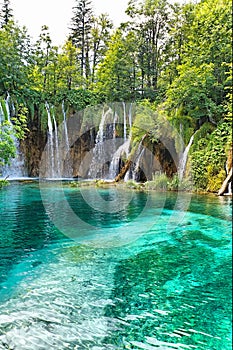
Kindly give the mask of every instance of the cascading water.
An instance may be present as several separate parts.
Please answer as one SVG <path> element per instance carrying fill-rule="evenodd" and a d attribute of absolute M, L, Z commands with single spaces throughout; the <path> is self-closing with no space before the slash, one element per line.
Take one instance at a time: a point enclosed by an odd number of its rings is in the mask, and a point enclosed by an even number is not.
<path fill-rule="evenodd" d="M 61 177 L 61 173 L 60 156 L 59 142 L 58 137 L 58 130 L 56 121 L 54 113 L 53 114 L 54 133 L 55 148 L 54 157 L 54 169 L 56 164 L 56 176 Z"/>
<path fill-rule="evenodd" d="M 27 172 L 25 166 L 25 160 L 23 155 L 20 149 L 20 145 L 19 141 L 15 135 L 14 134 L 13 129 L 13 125 L 11 119 L 10 106 L 11 102 L 10 100 L 10 96 L 8 93 L 6 100 L 4 101 L 7 121 L 9 122 L 9 127 L 12 131 L 12 135 L 11 136 L 15 146 L 16 152 L 15 157 L 11 159 L 11 161 L 10 165 L 6 165 L 2 168 L 1 172 L 1 176 L 5 178 L 9 178 L 9 179 L 26 177 L 27 176 Z M 5 116 L 1 104 L 0 107 L 0 124 L 5 118 Z M 12 103 L 12 109 L 14 112 L 14 107 Z"/>
<path fill-rule="evenodd" d="M 120 162 L 123 157 L 125 158 L 129 157 L 128 156 L 130 145 L 130 139 L 128 139 L 120 146 L 114 154 L 112 160 L 110 164 L 109 171 L 109 179 L 114 179 L 117 175 L 119 173 L 120 167 Z"/>
<path fill-rule="evenodd" d="M 130 104 L 128 117 L 129 121 L 129 125 L 130 131 L 128 136 L 128 140 L 129 142 L 126 141 L 126 145 L 128 145 L 128 148 L 126 150 L 126 158 L 128 158 L 130 153 L 130 147 L 132 136 L 132 104 Z M 126 173 L 124 179 L 126 181 L 130 180 L 132 176 L 132 169 L 130 168 Z M 127 125 L 125 125 L 125 119 L 124 121 L 124 131 L 127 127 Z M 125 107 L 124 101 L 123 104 Z M 125 108 L 124 106 L 124 110 L 125 112 Z"/>
<path fill-rule="evenodd" d="M 108 155 L 113 144 L 111 141 L 109 144 L 110 147 L 106 147 L 109 145 L 104 141 L 109 139 L 110 138 L 108 137 L 113 135 L 109 135 L 109 130 L 107 126 L 107 118 L 111 119 L 112 121 L 113 112 L 111 108 L 109 108 L 106 112 L 104 108 L 103 110 L 98 132 L 96 138 L 95 143 L 95 147 L 93 151 L 93 155 L 88 174 L 88 178 L 104 178 L 106 175 L 106 170 L 104 169 L 105 161 L 106 158 L 106 162 L 109 158 Z"/>
<path fill-rule="evenodd" d="M 0 104 L 0 123 L 2 123 L 4 119 L 4 114 L 1 103 Z"/>
<path fill-rule="evenodd" d="M 49 178 L 54 178 L 55 176 L 55 168 L 54 149 L 54 140 L 53 127 L 51 115 L 50 111 L 50 107 L 48 103 L 46 103 L 46 107 L 48 118 L 48 129 L 47 138 L 48 136 L 47 143 L 47 156 L 46 177 Z"/>
<path fill-rule="evenodd" d="M 62 103 L 63 122 L 64 137 L 65 143 L 65 150 L 68 154 L 70 148 L 69 143 L 68 133 L 67 126 L 67 121 L 65 108 L 64 104 L 64 100 Z"/>
<path fill-rule="evenodd" d="M 178 176 L 180 180 L 182 180 L 184 176 L 185 171 L 188 157 L 189 152 L 193 142 L 195 134 L 194 133 L 191 137 L 189 142 L 183 153 L 179 162 L 178 171 Z"/>
<path fill-rule="evenodd" d="M 135 181 L 139 180 L 138 179 L 138 174 L 140 169 L 141 161 L 142 158 L 145 151 L 145 148 L 143 147 L 142 140 L 139 144 L 136 156 L 135 163 L 135 164 L 132 171 L 132 179 Z"/>
<path fill-rule="evenodd" d="M 62 103 L 63 120 L 62 125 L 58 127 L 53 108 L 46 102 L 45 106 L 46 108 L 48 120 L 47 143 L 44 162 L 45 166 L 40 175 L 42 177 L 53 179 L 65 178 L 72 177 L 72 169 L 70 165 L 69 150 L 70 150 L 67 123 L 65 109 Z"/>
<path fill-rule="evenodd" d="M 97 178 L 114 179 L 120 171 L 121 164 L 123 164 L 123 160 L 128 158 L 130 151 L 131 130 L 132 124 L 132 105 L 131 103 L 128 110 L 126 103 L 123 102 L 119 105 L 115 105 L 113 109 L 111 107 L 106 110 L 106 107 L 104 108 L 99 125 L 98 132 L 95 141 L 92 158 L 88 174 L 88 178 Z"/>
<path fill-rule="evenodd" d="M 123 129 L 124 143 L 120 145 L 113 155 L 112 160 L 110 164 L 109 171 L 109 179 L 114 179 L 118 174 L 120 169 L 120 165 L 122 158 L 128 159 L 130 151 L 130 147 L 132 132 L 132 102 L 130 105 L 128 115 L 128 124 L 127 121 L 127 111 L 125 102 L 122 102 L 123 108 Z M 125 176 L 126 181 L 127 180 L 129 176 L 129 171 L 128 171 Z M 129 135 L 127 135 L 127 125 L 129 125 Z"/>
<path fill-rule="evenodd" d="M 124 142 L 128 141 L 127 140 L 127 120 L 126 109 L 126 105 L 123 101 L 122 103 L 123 105 L 124 121 Z"/>

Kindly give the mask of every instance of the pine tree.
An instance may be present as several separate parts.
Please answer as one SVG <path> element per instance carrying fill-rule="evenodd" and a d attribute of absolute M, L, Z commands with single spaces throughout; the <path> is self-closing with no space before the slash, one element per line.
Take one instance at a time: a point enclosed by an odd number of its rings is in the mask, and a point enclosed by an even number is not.
<path fill-rule="evenodd" d="M 13 18 L 12 10 L 10 4 L 10 0 L 3 0 L 2 9 L 0 15 L 0 22 L 1 28 L 8 24 L 10 20 L 14 19 Z"/>
<path fill-rule="evenodd" d="M 90 42 L 91 32 L 93 20 L 93 14 L 91 0 L 76 0 L 76 5 L 73 9 L 74 15 L 71 20 L 71 30 L 70 39 L 72 43 L 79 51 L 77 59 L 80 61 L 81 76 L 86 77 L 87 81 L 90 76 Z"/>

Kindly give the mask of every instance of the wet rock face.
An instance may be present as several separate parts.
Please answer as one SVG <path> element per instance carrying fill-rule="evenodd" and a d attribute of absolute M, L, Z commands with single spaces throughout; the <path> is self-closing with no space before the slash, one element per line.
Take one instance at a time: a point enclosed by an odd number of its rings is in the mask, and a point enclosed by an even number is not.
<path fill-rule="evenodd" d="M 175 172 L 176 174 L 177 170 L 177 165 L 176 167 L 177 161 L 177 154 L 175 149 L 174 142 L 171 140 L 167 140 L 167 147 L 165 147 L 162 143 L 156 144 L 153 145 L 154 153 L 155 156 L 154 163 L 155 164 L 159 163 L 162 169 L 162 173 L 163 171 L 168 177 L 172 177 Z"/>
<path fill-rule="evenodd" d="M 38 177 L 39 175 L 40 162 L 43 150 L 46 144 L 47 138 L 46 131 L 42 131 L 40 124 L 37 110 L 35 110 L 35 114 L 33 120 L 29 122 L 29 126 L 28 127 L 30 131 L 25 139 L 21 142 L 20 146 L 23 153 L 24 153 L 26 165 L 28 172 L 28 176 L 33 177 Z"/>
<path fill-rule="evenodd" d="M 66 177 L 83 178 L 87 178 L 91 163 L 97 135 L 99 128 L 92 128 L 87 125 L 83 126 L 83 116 L 79 113 L 74 113 L 67 118 L 67 128 L 69 139 L 70 150 L 67 155 L 67 158 L 60 156 L 61 173 Z M 137 172 L 135 175 L 135 181 L 144 181 L 151 180 L 154 173 L 159 172 L 164 173 L 171 178 L 173 174 L 177 172 L 177 155 L 175 149 L 174 141 L 169 139 L 165 140 L 165 144 L 160 142 L 152 143 L 146 139 L 143 143 L 144 150 L 143 155 L 140 159 L 140 164 Z M 29 124 L 30 131 L 25 140 L 21 141 L 21 149 L 25 156 L 26 164 L 28 171 L 28 175 L 32 177 L 38 177 L 41 170 L 41 159 L 47 143 L 47 130 L 41 130 L 39 113 L 35 108 L 35 114 Z M 127 159 L 119 159 L 119 172 L 126 165 Z M 64 146 L 61 142 L 60 147 L 60 154 L 66 153 L 62 148 Z M 110 164 L 106 164 L 105 174 L 108 174 Z M 132 160 L 132 171 L 135 165 Z M 135 162 L 138 162 L 136 157 Z"/>
<path fill-rule="evenodd" d="M 73 172 L 72 176 L 76 178 L 86 178 L 89 170 L 89 165 L 91 162 L 91 153 L 90 151 L 94 148 L 95 142 L 95 130 L 89 130 L 81 135 L 73 144 L 71 147 L 70 157 L 71 156 Z"/>
<path fill-rule="evenodd" d="M 142 181 L 152 180 L 153 174 L 158 172 L 165 173 L 170 179 L 177 170 L 177 154 L 175 150 L 175 147 L 172 141 L 168 140 L 167 142 L 168 148 L 164 146 L 161 142 L 147 145 L 143 156 L 140 163 L 140 169 L 137 175 L 137 181 Z"/>
<path fill-rule="evenodd" d="M 147 147 L 140 163 L 140 168 L 137 175 L 137 181 L 142 181 L 151 180 L 154 173 L 159 172 L 164 172 L 169 178 L 177 171 L 176 164 L 176 159 L 174 159 L 174 154 L 176 155 L 174 147 L 172 146 L 173 151 L 172 155 L 164 145 L 160 143 L 161 144 L 156 144 L 150 145 L 151 150 Z M 92 154 L 91 150 L 94 150 L 96 130 L 89 130 L 76 139 L 76 141 L 71 145 L 70 154 L 72 172 L 71 176 L 75 178 L 87 178 Z M 38 177 L 40 172 L 40 163 L 43 151 L 46 145 L 47 139 L 46 132 L 42 132 L 35 125 L 31 130 L 27 137 L 21 144 L 21 149 L 25 155 L 26 163 L 28 170 L 28 175 L 32 177 Z"/>

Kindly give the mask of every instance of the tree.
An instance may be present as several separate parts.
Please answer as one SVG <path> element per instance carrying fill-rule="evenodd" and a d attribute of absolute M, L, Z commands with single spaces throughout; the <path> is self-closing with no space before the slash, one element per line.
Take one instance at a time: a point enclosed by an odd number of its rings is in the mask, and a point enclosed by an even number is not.
<path fill-rule="evenodd" d="M 50 63 L 53 49 L 52 45 L 52 41 L 50 35 L 48 26 L 44 25 L 41 29 L 41 33 L 36 43 L 34 53 L 34 70 L 38 73 L 36 78 L 39 84 L 39 89 L 40 89 L 45 92 L 49 89 L 47 89 L 49 83 L 49 79 L 50 79 L 47 69 Z"/>
<path fill-rule="evenodd" d="M 3 0 L 2 9 L 0 15 L 0 23 L 1 27 L 5 27 L 3 26 L 8 25 L 9 21 L 13 19 L 12 9 L 11 8 L 10 4 L 10 0 Z"/>
<path fill-rule="evenodd" d="M 182 110 L 183 115 L 192 117 L 198 122 L 199 126 L 206 120 L 217 123 L 221 120 L 224 114 L 225 103 L 227 92 L 225 88 L 227 84 L 227 73 L 232 56 L 231 41 L 231 29 L 232 25 L 231 8 L 231 4 L 229 0 L 205 0 L 195 5 L 183 5 L 184 18 L 186 18 L 180 31 L 185 33 L 185 39 L 182 43 L 180 58 L 175 68 L 177 73 L 173 78 L 170 86 L 167 86 L 166 97 L 167 95 L 167 105 L 171 113 L 174 114 L 174 110 Z M 167 66 L 167 70 L 174 69 L 169 62 Z M 174 39 L 178 33 L 174 30 Z"/>
<path fill-rule="evenodd" d="M 78 49 L 78 53 L 77 58 L 80 63 L 80 70 L 81 76 L 84 76 L 88 80 L 90 76 L 90 42 L 93 17 L 91 4 L 91 0 L 76 0 L 76 6 L 73 8 L 74 14 L 71 20 L 72 20 L 70 39 L 73 45 Z"/>
<path fill-rule="evenodd" d="M 158 91 L 158 78 L 160 73 L 162 53 L 164 48 L 167 36 L 168 19 L 169 9 L 167 0 L 145 0 L 142 2 L 135 0 L 130 0 L 126 13 L 137 23 L 135 27 L 136 35 L 138 39 L 138 62 L 141 72 L 141 90 L 143 95 L 153 98 Z"/>
<path fill-rule="evenodd" d="M 80 76 L 80 67 L 79 62 L 77 62 L 78 49 L 74 46 L 70 40 L 68 40 L 64 45 L 61 52 L 58 57 L 58 84 L 59 90 L 71 90 L 76 88 L 80 86 L 82 86 L 82 81 L 83 77 Z"/>
<path fill-rule="evenodd" d="M 106 14 L 101 14 L 99 17 L 95 18 L 91 32 L 91 42 L 92 64 L 92 84 L 95 80 L 95 73 L 97 65 L 103 60 L 107 50 L 111 35 L 110 34 L 111 29 L 113 28 L 113 24 Z"/>
<path fill-rule="evenodd" d="M 28 36 L 25 28 L 21 29 L 12 22 L 10 22 L 0 30 L 0 74 L 1 78 L 0 83 L 0 96 L 7 92 L 12 93 L 16 93 L 20 91 L 25 88 L 28 84 L 28 70 L 30 62 L 30 45 Z"/>
<path fill-rule="evenodd" d="M 183 63 L 184 57 L 185 43 L 187 42 L 190 28 L 190 23 L 193 19 L 193 11 L 194 5 L 190 3 L 190 4 L 185 7 L 179 4 L 175 3 L 170 5 L 170 17 L 168 23 L 168 38 L 164 47 L 162 61 L 160 78 L 158 83 L 161 90 L 163 90 L 168 88 L 172 83 L 174 79 L 178 76 L 178 72 L 177 67 Z"/>
<path fill-rule="evenodd" d="M 105 58 L 102 63 L 100 63 L 97 73 L 97 88 L 108 100 L 113 101 L 131 100 L 135 98 L 137 87 L 136 59 L 135 55 L 136 49 L 136 38 L 133 32 L 129 32 L 125 37 L 122 30 L 118 29 L 112 36 Z"/>

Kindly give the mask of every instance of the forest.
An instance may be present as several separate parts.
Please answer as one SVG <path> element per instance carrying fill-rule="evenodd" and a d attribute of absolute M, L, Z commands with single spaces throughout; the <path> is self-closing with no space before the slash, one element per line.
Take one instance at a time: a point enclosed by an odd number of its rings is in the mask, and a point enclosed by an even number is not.
<path fill-rule="evenodd" d="M 63 102 L 71 111 L 82 111 L 85 107 L 111 102 L 133 102 L 140 106 L 147 106 L 154 111 L 162 114 L 181 134 L 186 146 L 194 132 L 195 134 L 189 157 L 187 175 L 192 177 L 196 190 L 214 192 L 218 191 L 226 177 L 226 162 L 229 170 L 232 166 L 232 110 L 232 47 L 231 43 L 232 9 L 231 0 L 211 0 L 193 1 L 183 4 L 170 2 L 166 0 L 129 0 L 126 12 L 130 19 L 116 28 L 107 14 L 95 16 L 91 0 L 76 0 L 70 24 L 69 35 L 62 47 L 54 46 L 47 25 L 42 26 L 39 38 L 33 43 L 27 28 L 19 26 L 12 10 L 10 0 L 4 0 L 0 12 L 0 100 L 4 113 L 4 101 L 9 94 L 14 104 L 12 119 L 17 138 L 25 139 L 35 125 L 41 135 L 47 131 L 45 103 L 51 104 L 59 111 Z M 0 133 L 0 162 L 5 165 L 15 154 L 9 122 L 2 118 Z M 154 143 L 153 134 L 148 133 L 148 142 Z M 173 173 L 173 184 L 177 181 Z M 133 138 L 139 136 L 135 131 Z"/>

